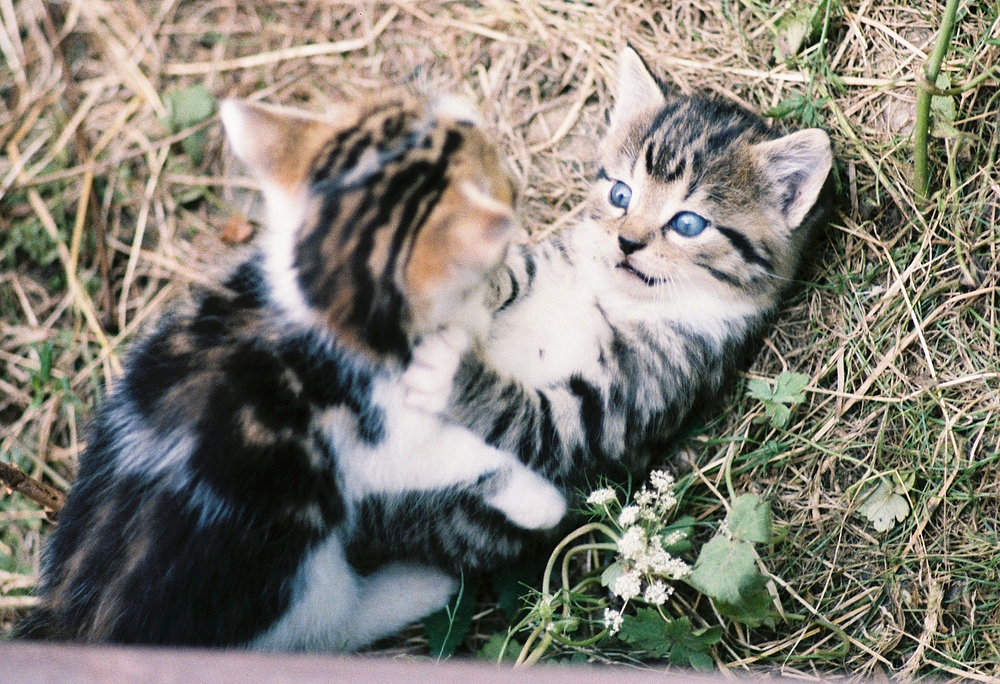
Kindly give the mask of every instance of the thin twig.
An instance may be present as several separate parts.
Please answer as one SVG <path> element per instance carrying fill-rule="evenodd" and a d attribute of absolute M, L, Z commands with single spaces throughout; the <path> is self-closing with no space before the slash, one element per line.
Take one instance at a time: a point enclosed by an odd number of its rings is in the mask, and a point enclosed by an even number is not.
<path fill-rule="evenodd" d="M 166 64 L 162 73 L 169 75 L 200 75 L 240 69 L 246 69 L 268 65 L 290 60 L 351 52 L 365 48 L 372 44 L 398 14 L 399 8 L 394 6 L 387 11 L 375 25 L 367 36 L 341 41 L 304 45 L 232 59 L 206 62 Z"/>
<path fill-rule="evenodd" d="M 26 474 L 13 464 L 0 461 L 0 480 L 9 488 L 54 511 L 58 511 L 64 506 L 66 497 L 62 492 Z"/>

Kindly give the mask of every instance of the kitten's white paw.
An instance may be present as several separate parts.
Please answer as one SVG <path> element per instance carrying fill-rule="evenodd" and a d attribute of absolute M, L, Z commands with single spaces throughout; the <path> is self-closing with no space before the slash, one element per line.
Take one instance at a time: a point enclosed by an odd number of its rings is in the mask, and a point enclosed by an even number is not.
<path fill-rule="evenodd" d="M 402 381 L 405 392 L 405 403 L 408 407 L 432 413 L 442 412 L 447 406 L 451 393 L 454 381 L 462 356 L 471 344 L 471 336 L 463 329 L 451 326 L 425 337 L 415 346 L 410 364 L 404 372 Z"/>
<path fill-rule="evenodd" d="M 403 563 L 393 563 L 382 568 L 361 580 L 358 593 L 358 600 L 351 615 L 347 616 L 341 646 L 345 650 L 354 650 L 397 632 L 407 625 L 445 607 L 458 589 L 459 583 L 456 578 L 432 567 Z"/>
<path fill-rule="evenodd" d="M 501 511 L 517 526 L 532 530 L 539 530 L 552 528 L 561 521 L 567 510 L 566 500 L 562 493 L 545 479 L 523 466 L 518 466 L 510 475 L 502 489 L 494 495 L 484 498 L 487 504 Z"/>
<path fill-rule="evenodd" d="M 366 578 L 366 609 L 375 606 L 384 606 L 405 624 L 417 620 L 446 606 L 459 587 L 459 580 L 453 576 L 433 567 L 406 563 L 393 563 L 382 568 Z"/>

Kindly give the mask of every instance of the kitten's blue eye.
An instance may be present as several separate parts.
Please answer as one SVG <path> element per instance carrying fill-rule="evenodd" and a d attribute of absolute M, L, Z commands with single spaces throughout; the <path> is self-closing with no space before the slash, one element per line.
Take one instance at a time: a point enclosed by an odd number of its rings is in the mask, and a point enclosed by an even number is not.
<path fill-rule="evenodd" d="M 708 223 L 704 218 L 692 212 L 684 212 L 679 213 L 672 218 L 669 224 L 672 229 L 679 234 L 686 237 L 694 237 L 701 233 L 707 227 Z"/>
<path fill-rule="evenodd" d="M 609 196 L 609 200 L 612 205 L 618 208 L 626 209 L 628 207 L 632 194 L 630 187 L 622 181 L 616 181 L 612 187 Z"/>

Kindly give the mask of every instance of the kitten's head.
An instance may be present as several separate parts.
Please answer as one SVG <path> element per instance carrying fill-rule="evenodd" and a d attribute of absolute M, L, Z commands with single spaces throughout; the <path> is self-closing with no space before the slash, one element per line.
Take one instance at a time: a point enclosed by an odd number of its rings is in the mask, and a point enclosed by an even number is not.
<path fill-rule="evenodd" d="M 220 113 L 235 152 L 261 180 L 268 207 L 270 233 L 266 245 L 269 277 L 277 299 L 293 316 L 332 331 L 342 341 L 373 354 L 405 358 L 414 339 L 443 325 L 458 324 L 480 335 L 489 320 L 483 297 L 488 279 L 501 263 L 517 223 L 513 212 L 514 186 L 496 151 L 480 130 L 476 113 L 461 100 L 443 97 L 429 104 L 401 93 L 369 100 L 334 105 L 321 118 L 286 108 L 232 101 L 224 102 Z"/>
<path fill-rule="evenodd" d="M 664 90 L 633 48 L 622 52 L 615 104 L 600 156 L 601 164 L 591 201 L 591 216 L 603 228 L 599 258 L 615 270 L 614 280 L 628 296 L 699 306 L 699 300 L 730 302 L 738 309 L 748 311 L 770 308 L 796 269 L 801 250 L 820 209 L 813 210 L 831 168 L 832 160 L 828 136 L 820 129 L 803 130 L 783 137 L 767 128 L 758 117 L 733 104 L 716 99 L 684 96 Z"/>

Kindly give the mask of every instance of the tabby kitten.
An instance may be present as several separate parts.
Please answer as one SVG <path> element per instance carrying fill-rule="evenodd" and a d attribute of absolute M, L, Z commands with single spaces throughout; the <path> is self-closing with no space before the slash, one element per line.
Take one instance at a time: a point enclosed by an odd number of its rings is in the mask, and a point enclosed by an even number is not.
<path fill-rule="evenodd" d="M 485 343 L 464 355 L 454 378 L 455 360 L 438 368 L 448 416 L 498 448 L 509 451 L 567 492 L 596 482 L 599 477 L 643 479 L 652 458 L 700 408 L 712 403 L 749 348 L 754 348 L 794 274 L 811 232 L 826 219 L 831 150 L 827 133 L 814 128 L 782 136 L 766 126 L 760 118 L 731 103 L 705 97 L 689 97 L 664 89 L 633 48 L 621 54 L 616 100 L 599 154 L 600 165 L 585 220 L 548 240 L 511 254 L 499 283 L 499 306 Z M 351 548 L 352 558 L 376 563 L 398 555 L 435 563 L 488 570 L 516 555 L 533 535 L 506 525 L 491 530 L 485 545 L 482 535 L 412 535 L 403 546 L 382 543 L 406 518 L 415 501 L 374 497 L 365 501 L 366 515 Z M 453 497 L 433 521 L 450 530 L 454 519 L 469 518 L 477 502 Z M 430 363 L 419 372 L 434 373 Z"/>
<path fill-rule="evenodd" d="M 364 577 L 345 561 L 344 547 L 358 525 L 357 502 L 376 493 L 390 501 L 407 493 L 433 491 L 473 496 L 492 518 L 514 526 L 549 528 L 563 516 L 565 500 L 549 483 L 464 429 L 443 423 L 417 392 L 409 398 L 400 379 L 417 339 L 448 326 L 423 348 L 420 363 L 446 367 L 490 321 L 484 300 L 490 277 L 501 265 L 514 227 L 512 182 L 466 106 L 446 97 L 427 107 L 402 95 L 337 106 L 325 120 L 274 107 L 227 101 L 221 115 L 234 150 L 261 179 L 270 214 L 265 243 L 235 268 L 221 286 L 197 293 L 189 307 L 176 309 L 132 349 L 124 377 L 96 418 L 77 479 L 44 555 L 40 606 L 23 627 L 28 636 L 94 641 L 276 648 L 358 648 L 444 606 L 457 585 L 454 575 L 410 562 L 389 564 Z"/>

